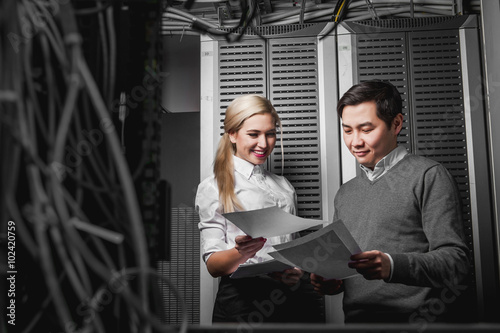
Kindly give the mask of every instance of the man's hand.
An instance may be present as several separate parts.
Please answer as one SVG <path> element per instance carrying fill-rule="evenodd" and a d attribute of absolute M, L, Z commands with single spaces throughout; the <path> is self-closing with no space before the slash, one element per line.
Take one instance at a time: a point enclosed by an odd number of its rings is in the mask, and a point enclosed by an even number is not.
<path fill-rule="evenodd" d="M 287 269 L 281 272 L 273 272 L 268 275 L 274 279 L 282 282 L 288 286 L 292 286 L 299 282 L 300 279 L 304 273 L 301 269 L 297 268 L 290 268 L 292 269 Z"/>
<path fill-rule="evenodd" d="M 321 295 L 333 295 L 338 293 L 341 291 L 342 281 L 343 280 L 338 280 L 334 279 L 326 280 L 322 277 L 313 273 L 310 274 L 311 283 L 314 287 L 314 290 Z"/>
<path fill-rule="evenodd" d="M 257 238 L 253 238 L 247 235 L 239 235 L 241 236 L 236 236 L 235 241 L 235 248 L 243 258 L 252 258 L 264 245 L 267 239 L 261 237 Z"/>
<path fill-rule="evenodd" d="M 354 268 L 359 273 L 367 280 L 382 279 L 388 279 L 390 275 L 391 269 L 391 265 L 389 257 L 384 253 L 377 250 L 367 251 L 352 255 L 350 258 L 352 261 L 348 264 L 350 268 Z"/>

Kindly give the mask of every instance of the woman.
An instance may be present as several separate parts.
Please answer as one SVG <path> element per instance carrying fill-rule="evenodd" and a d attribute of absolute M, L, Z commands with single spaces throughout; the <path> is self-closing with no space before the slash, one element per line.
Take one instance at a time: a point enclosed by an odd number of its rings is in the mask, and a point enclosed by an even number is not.
<path fill-rule="evenodd" d="M 281 127 L 279 116 L 272 105 L 266 98 L 256 95 L 245 95 L 235 99 L 227 108 L 224 124 L 224 134 L 219 143 L 214 165 L 214 174 L 201 182 L 196 195 L 196 207 L 200 216 L 200 223 L 202 256 L 212 277 L 221 277 L 213 315 L 213 322 L 304 322 L 321 321 L 323 316 L 319 306 L 319 296 L 304 291 L 310 286 L 306 281 L 302 271 L 296 268 L 263 276 L 239 279 L 230 279 L 229 275 L 237 269 L 240 264 L 261 262 L 273 259 L 267 252 L 275 251 L 272 246 L 292 239 L 291 235 L 268 238 L 250 238 L 221 214 L 235 211 L 250 210 L 276 206 L 291 214 L 295 214 L 296 198 L 295 190 L 286 178 L 268 172 L 262 166 L 275 147 L 277 128 Z"/>

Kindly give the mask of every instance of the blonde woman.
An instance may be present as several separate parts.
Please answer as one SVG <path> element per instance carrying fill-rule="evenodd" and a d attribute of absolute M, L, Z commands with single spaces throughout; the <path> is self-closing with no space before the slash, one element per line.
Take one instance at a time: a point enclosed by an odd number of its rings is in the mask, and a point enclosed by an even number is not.
<path fill-rule="evenodd" d="M 251 238 L 222 216 L 223 213 L 276 206 L 291 214 L 296 214 L 296 194 L 293 187 L 286 178 L 270 173 L 262 167 L 275 147 L 277 131 L 281 126 L 280 118 L 269 100 L 259 95 L 245 95 L 235 99 L 227 108 L 224 124 L 224 133 L 219 144 L 214 164 L 214 174 L 201 182 L 196 195 L 196 208 L 200 217 L 201 246 L 202 256 L 209 272 L 214 277 L 221 277 L 213 314 L 213 322 L 236 322 L 253 324 L 260 322 L 312 322 L 321 321 L 322 313 L 319 309 L 319 298 L 308 290 L 311 286 L 301 270 L 297 268 L 258 277 L 238 279 L 230 279 L 229 275 L 237 269 L 240 264 L 261 262 L 273 259 L 268 253 L 274 250 L 272 246 L 292 239 L 292 235 L 268 238 Z"/>

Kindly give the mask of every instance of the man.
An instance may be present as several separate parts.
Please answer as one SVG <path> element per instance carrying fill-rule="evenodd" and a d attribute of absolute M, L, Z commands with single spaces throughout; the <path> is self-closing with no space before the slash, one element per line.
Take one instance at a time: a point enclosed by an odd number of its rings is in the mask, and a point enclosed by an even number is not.
<path fill-rule="evenodd" d="M 403 119 L 401 98 L 396 88 L 390 83 L 379 81 L 370 81 L 355 85 L 345 93 L 338 103 L 337 112 L 342 121 L 344 143 L 360 164 L 362 170 L 358 176 L 340 187 L 335 199 L 335 219 L 341 219 L 364 251 L 351 257 L 350 267 L 356 269 L 360 275 L 342 281 L 334 280 L 325 281 L 322 277 L 312 274 L 312 283 L 320 294 L 334 294 L 344 291 L 343 305 L 346 322 L 396 322 L 409 323 L 447 321 L 448 308 L 465 289 L 464 283 L 469 271 L 469 252 L 464 240 L 460 197 L 453 179 L 444 167 L 435 161 L 408 153 L 404 147 L 397 145 L 397 136 L 402 129 Z"/>

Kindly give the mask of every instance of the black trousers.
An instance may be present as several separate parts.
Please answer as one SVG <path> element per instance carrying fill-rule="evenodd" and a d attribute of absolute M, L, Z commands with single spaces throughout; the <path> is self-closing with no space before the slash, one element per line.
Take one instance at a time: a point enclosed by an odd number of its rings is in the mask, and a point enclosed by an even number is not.
<path fill-rule="evenodd" d="M 325 322 L 323 297 L 314 292 L 308 274 L 304 275 L 296 285 L 290 287 L 267 276 L 237 279 L 231 279 L 228 275 L 221 278 L 213 312 L 213 322 L 234 322 L 251 326 L 266 322 L 294 322 L 321 323 Z"/>

